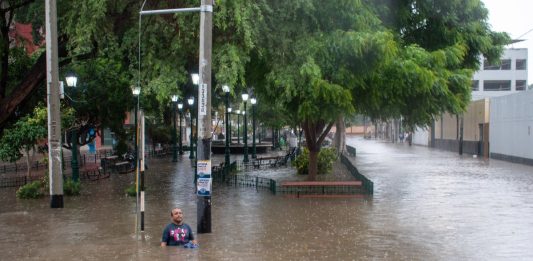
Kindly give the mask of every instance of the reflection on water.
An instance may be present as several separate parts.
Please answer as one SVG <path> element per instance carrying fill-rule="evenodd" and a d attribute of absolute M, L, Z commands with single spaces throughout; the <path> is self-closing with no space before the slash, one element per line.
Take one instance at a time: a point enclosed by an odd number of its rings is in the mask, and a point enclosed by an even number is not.
<path fill-rule="evenodd" d="M 221 186 L 215 187 L 212 207 L 213 233 L 198 235 L 201 247 L 195 250 L 170 247 L 162 250 L 159 246 L 162 229 L 170 220 L 170 208 L 177 206 L 184 210 L 185 219 L 196 231 L 196 199 L 193 186 L 193 175 L 187 155 L 176 165 L 166 160 L 152 161 L 146 179 L 146 231 L 138 241 L 135 232 L 135 198 L 125 197 L 124 188 L 135 179 L 130 175 L 116 175 L 104 181 L 85 182 L 81 197 L 66 197 L 64 209 L 49 209 L 48 198 L 37 200 L 16 200 L 13 189 L 0 189 L 0 243 L 1 259 L 92 260 L 356 260 L 533 260 L 530 242 L 533 235 L 533 168 L 493 160 L 487 161 L 424 148 L 382 143 L 349 137 L 348 143 L 357 146 L 358 157 L 354 160 L 362 173 L 375 182 L 375 196 L 357 199 L 298 199 L 272 195 L 267 191 Z"/>

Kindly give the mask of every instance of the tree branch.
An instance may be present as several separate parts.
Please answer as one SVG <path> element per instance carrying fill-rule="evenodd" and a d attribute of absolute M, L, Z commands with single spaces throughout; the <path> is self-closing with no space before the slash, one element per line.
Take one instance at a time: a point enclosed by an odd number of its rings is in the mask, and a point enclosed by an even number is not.
<path fill-rule="evenodd" d="M 27 5 L 31 3 L 35 2 L 35 0 L 27 0 L 12 6 L 10 6 L 6 8 L 2 8 L 1 7 L 0 12 L 12 12 L 16 9 Z"/>

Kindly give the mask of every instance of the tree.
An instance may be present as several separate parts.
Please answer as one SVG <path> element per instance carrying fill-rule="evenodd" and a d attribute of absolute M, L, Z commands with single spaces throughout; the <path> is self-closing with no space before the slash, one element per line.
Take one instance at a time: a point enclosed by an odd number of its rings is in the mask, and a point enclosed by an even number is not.
<path fill-rule="evenodd" d="M 198 69 L 198 42 L 199 16 L 193 13 L 187 14 L 148 16 L 142 18 L 140 57 L 138 52 L 139 48 L 139 23 L 138 15 L 142 2 L 134 0 L 115 1 L 107 0 L 73 0 L 60 3 L 58 7 L 58 19 L 60 31 L 60 64 L 62 73 L 71 70 L 78 73 L 88 92 L 94 87 L 100 91 L 96 97 L 104 97 L 107 103 L 89 103 L 76 108 L 78 117 L 84 119 L 79 121 L 90 122 L 95 126 L 109 126 L 116 134 L 125 133 L 121 126 L 125 111 L 131 108 L 131 92 L 125 91 L 132 85 L 142 86 L 141 105 L 156 125 L 165 121 L 170 122 L 168 103 L 171 94 L 178 94 L 182 99 L 197 92 L 190 80 L 190 74 Z M 233 94 L 240 93 L 242 89 L 246 88 L 245 67 L 250 59 L 250 52 L 255 48 L 260 28 L 261 12 L 257 11 L 265 5 L 264 1 L 234 0 L 236 1 L 217 1 L 215 7 L 214 60 L 213 72 L 216 77 L 214 82 L 216 91 L 224 84 L 231 85 Z M 27 74 L 14 81 L 15 88 L 0 103 L 0 126 L 9 126 L 9 117 L 17 118 L 22 116 L 15 115 L 45 82 L 45 60 L 43 55 L 37 59 Z M 17 13 L 17 18 L 38 27 L 44 19 L 44 2 L 36 1 Z M 144 10 L 191 7 L 199 5 L 196 0 L 175 0 L 171 1 L 147 1 Z M 40 100 L 44 100 L 46 94 L 40 93 Z"/>
<path fill-rule="evenodd" d="M 31 178 L 31 162 L 32 162 L 37 142 L 46 137 L 47 132 L 45 128 L 38 119 L 30 117 L 25 117 L 14 124 L 13 128 L 7 129 L 4 134 L 0 139 L 0 159 L 5 160 L 10 162 L 14 162 L 18 160 L 23 156 L 22 151 L 26 154 L 27 176 Z M 33 151 L 33 154 L 29 154 Z"/>

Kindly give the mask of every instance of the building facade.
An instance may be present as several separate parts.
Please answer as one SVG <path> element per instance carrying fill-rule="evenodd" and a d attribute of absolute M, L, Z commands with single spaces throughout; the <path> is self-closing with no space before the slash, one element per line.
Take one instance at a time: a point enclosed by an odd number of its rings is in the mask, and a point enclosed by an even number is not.
<path fill-rule="evenodd" d="M 527 62 L 528 52 L 527 48 L 521 48 L 517 49 L 505 49 L 503 54 L 500 60 L 500 64 L 491 64 L 485 59 L 481 58 L 481 63 L 480 70 L 474 74 L 472 84 L 472 100 L 477 100 L 487 98 L 497 97 L 512 94 L 517 92 L 526 91 L 528 86 L 528 73 Z"/>

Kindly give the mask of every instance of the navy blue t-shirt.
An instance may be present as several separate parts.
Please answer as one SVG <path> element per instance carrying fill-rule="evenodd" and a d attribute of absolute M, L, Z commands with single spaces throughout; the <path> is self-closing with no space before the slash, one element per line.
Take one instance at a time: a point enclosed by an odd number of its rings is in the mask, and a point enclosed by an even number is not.
<path fill-rule="evenodd" d="M 171 223 L 166 226 L 163 232 L 162 238 L 162 242 L 166 242 L 167 246 L 172 246 L 183 245 L 194 239 L 194 235 L 193 235 L 191 227 L 187 224 L 183 223 L 182 225 L 178 225 Z"/>

